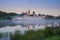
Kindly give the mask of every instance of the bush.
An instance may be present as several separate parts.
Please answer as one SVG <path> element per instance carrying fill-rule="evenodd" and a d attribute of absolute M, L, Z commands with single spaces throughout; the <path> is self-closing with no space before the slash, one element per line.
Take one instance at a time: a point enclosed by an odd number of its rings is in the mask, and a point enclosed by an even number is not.
<path fill-rule="evenodd" d="M 24 35 L 20 34 L 20 32 L 15 32 L 13 37 L 14 39 L 15 40 L 23 40 L 23 36 Z"/>
<path fill-rule="evenodd" d="M 13 33 L 10 33 L 10 40 L 60 40 L 60 28 L 56 28 L 46 27 L 43 31 L 43 29 L 38 30 L 34 30 L 26 31 L 25 34 L 21 34 L 20 31 L 16 31 L 13 35 Z M 0 32 L 0 39 L 3 35 L 2 32 L 1 34 Z"/>
<path fill-rule="evenodd" d="M 60 40 L 60 36 L 51 36 L 53 37 L 49 37 L 44 40 Z"/>

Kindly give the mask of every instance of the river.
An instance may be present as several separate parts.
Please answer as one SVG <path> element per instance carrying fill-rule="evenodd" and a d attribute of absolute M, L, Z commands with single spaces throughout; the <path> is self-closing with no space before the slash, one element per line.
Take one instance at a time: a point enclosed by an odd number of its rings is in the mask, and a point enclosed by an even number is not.
<path fill-rule="evenodd" d="M 26 21 L 23 23 L 18 22 L 20 21 L 14 22 L 11 20 L 0 20 L 0 32 L 16 32 L 14 31 L 18 30 L 22 32 L 30 30 L 33 30 L 44 29 L 46 26 L 47 25 L 51 26 L 52 22 L 56 24 L 58 24 L 60 21 L 60 20 L 41 20 L 31 21 L 33 22 L 29 21 Z"/>

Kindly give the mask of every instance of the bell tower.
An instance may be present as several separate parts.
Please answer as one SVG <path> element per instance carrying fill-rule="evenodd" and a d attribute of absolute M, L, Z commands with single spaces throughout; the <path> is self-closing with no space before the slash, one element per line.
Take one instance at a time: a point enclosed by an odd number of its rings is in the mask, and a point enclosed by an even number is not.
<path fill-rule="evenodd" d="M 29 8 L 27 12 L 28 16 L 30 15 L 30 10 Z"/>

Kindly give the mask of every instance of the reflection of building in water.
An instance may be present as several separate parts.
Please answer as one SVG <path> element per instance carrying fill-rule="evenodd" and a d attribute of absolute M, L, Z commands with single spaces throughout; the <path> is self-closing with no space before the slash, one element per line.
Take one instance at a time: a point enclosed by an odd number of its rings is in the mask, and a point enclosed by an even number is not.
<path fill-rule="evenodd" d="M 28 31 L 30 28 L 30 24 L 28 24 L 27 28 L 28 26 Z"/>
<path fill-rule="evenodd" d="M 35 27 L 35 25 L 33 25 L 33 30 Z"/>
<path fill-rule="evenodd" d="M 40 24 L 37 25 L 40 27 Z"/>
<path fill-rule="evenodd" d="M 26 27 L 27 31 L 28 30 L 34 29 L 36 25 L 32 24 L 34 25 L 29 24 L 25 25 L 24 24 L 20 26 L 25 27 Z"/>

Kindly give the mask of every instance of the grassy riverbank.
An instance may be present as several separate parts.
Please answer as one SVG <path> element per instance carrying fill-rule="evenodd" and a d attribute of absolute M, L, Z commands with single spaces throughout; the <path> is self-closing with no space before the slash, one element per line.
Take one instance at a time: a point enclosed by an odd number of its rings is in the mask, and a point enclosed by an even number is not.
<path fill-rule="evenodd" d="M 0 17 L 0 21 L 1 20 L 12 19 L 10 17 Z"/>
<path fill-rule="evenodd" d="M 21 33 L 17 31 L 13 34 L 12 33 L 8 34 L 10 35 L 10 40 L 60 40 L 60 26 L 59 28 L 55 28 L 47 27 L 43 30 L 42 29 L 38 30 L 34 31 L 34 30 L 27 31 L 23 34 L 21 34 Z M 0 38 L 3 36 L 1 32 L 0 34 Z"/>

